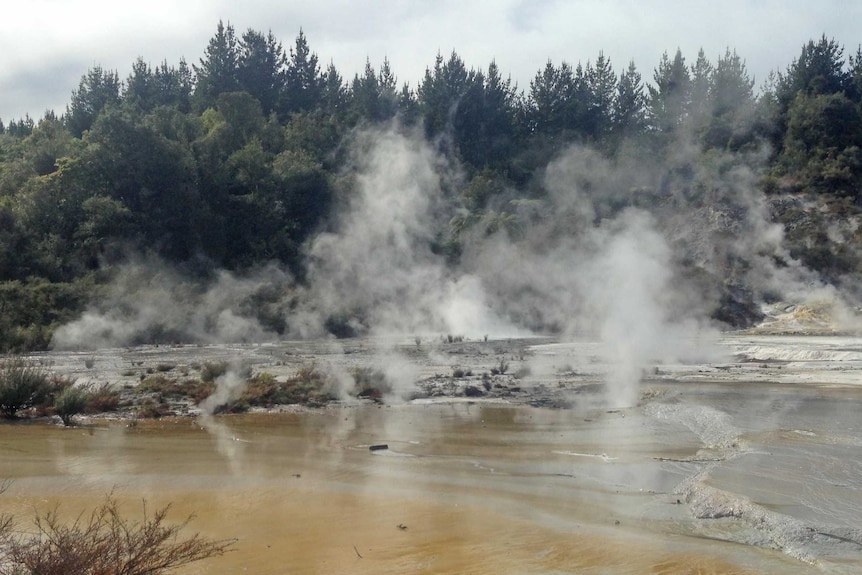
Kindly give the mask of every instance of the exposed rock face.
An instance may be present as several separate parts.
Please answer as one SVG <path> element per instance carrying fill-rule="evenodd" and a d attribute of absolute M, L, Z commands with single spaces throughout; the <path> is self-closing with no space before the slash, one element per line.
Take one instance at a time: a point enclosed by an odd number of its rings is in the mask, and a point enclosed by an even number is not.
<path fill-rule="evenodd" d="M 750 291 L 739 288 L 729 289 L 721 299 L 718 307 L 712 315 L 713 318 L 735 329 L 748 329 L 758 324 L 764 320 L 765 316 L 753 299 L 753 295 Z"/>

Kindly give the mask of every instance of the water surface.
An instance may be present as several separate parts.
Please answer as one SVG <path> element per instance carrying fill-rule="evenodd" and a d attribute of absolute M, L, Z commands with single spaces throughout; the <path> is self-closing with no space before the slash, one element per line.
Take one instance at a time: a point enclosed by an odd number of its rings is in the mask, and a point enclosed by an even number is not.
<path fill-rule="evenodd" d="M 537 348 L 536 355 L 573 368 L 557 379 L 572 393 L 567 409 L 536 408 L 479 401 L 416 401 L 393 406 L 359 405 L 304 412 L 150 421 L 130 427 L 124 422 L 101 422 L 70 429 L 41 424 L 0 424 L 0 476 L 14 480 L 10 489 L 0 496 L 0 510 L 24 519 L 57 506 L 71 517 L 98 504 L 112 491 L 133 518 L 145 499 L 151 508 L 171 503 L 173 520 L 196 514 L 189 528 L 211 538 L 237 538 L 234 552 L 184 569 L 184 574 L 379 573 L 853 573 L 862 572 L 862 538 L 857 517 L 862 516 L 862 396 L 859 341 L 845 338 L 760 338 L 728 338 L 728 363 L 662 367 L 643 382 L 644 399 L 638 406 L 624 409 L 600 408 L 576 386 L 588 382 L 596 363 L 577 365 L 577 357 L 591 354 L 575 345 Z M 387 444 L 389 449 L 371 452 L 369 445 Z"/>

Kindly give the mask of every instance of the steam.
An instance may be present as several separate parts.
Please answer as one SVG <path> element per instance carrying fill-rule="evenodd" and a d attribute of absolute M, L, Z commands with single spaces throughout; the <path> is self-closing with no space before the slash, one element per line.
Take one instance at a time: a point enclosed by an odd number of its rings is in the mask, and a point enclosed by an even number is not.
<path fill-rule="evenodd" d="M 602 249 L 592 264 L 594 278 L 585 288 L 594 309 L 600 338 L 604 345 L 605 359 L 612 367 L 607 379 L 608 395 L 614 404 L 622 406 L 634 405 L 638 397 L 638 385 L 644 368 L 652 362 L 666 358 L 667 352 L 664 348 L 675 339 L 669 332 L 675 331 L 670 314 L 673 302 L 667 296 L 672 293 L 671 282 L 670 251 L 663 239 L 654 229 L 647 215 L 640 212 L 626 212 L 613 225 L 613 230 L 603 229 Z"/>
<path fill-rule="evenodd" d="M 352 315 L 356 330 L 378 336 L 436 333 L 479 334 L 512 334 L 520 331 L 498 319 L 491 309 L 479 280 L 469 273 L 450 272 L 443 256 L 433 253 L 431 248 L 442 217 L 442 188 L 448 168 L 421 138 L 392 131 L 372 131 L 358 135 L 354 148 L 355 186 L 339 219 L 336 232 L 319 234 L 308 248 L 310 285 L 298 329 L 301 336 L 318 335 L 323 331 L 325 319 L 335 312 Z"/>
<path fill-rule="evenodd" d="M 607 375 L 608 403 L 617 406 L 634 405 L 644 371 L 656 363 L 712 359 L 717 326 L 707 318 L 725 292 L 744 291 L 755 301 L 819 302 L 850 320 L 853 315 L 842 294 L 791 257 L 784 246 L 783 227 L 771 221 L 768 204 L 757 184 L 765 158 L 761 151 L 703 155 L 698 146 L 681 136 L 665 166 L 627 152 L 612 160 L 588 148 L 573 145 L 541 170 L 529 200 L 514 195 L 492 198 L 493 215 L 502 225 L 475 225 L 460 233 L 462 254 L 457 266 L 441 254 L 439 232 L 455 216 L 453 196 L 464 186 L 465 175 L 418 136 L 396 129 L 362 131 L 353 135 L 350 168 L 342 178 L 341 207 L 327 230 L 314 236 L 305 247 L 307 279 L 300 287 L 275 264 L 241 277 L 220 271 L 203 284 L 152 260 L 135 261 L 123 270 L 108 297 L 55 333 L 54 346 L 59 349 L 129 345 L 148 341 L 247 342 L 289 337 L 321 337 L 333 332 L 333 324 L 345 333 L 368 334 L 379 338 L 448 334 L 472 337 L 509 337 L 551 332 L 569 340 L 586 337 L 600 340 L 604 361 L 611 366 Z M 418 373 L 380 342 L 379 361 L 397 396 L 404 396 Z M 226 376 L 205 412 L 233 397 L 240 385 Z M 263 322 L 253 301 L 262 290 L 269 290 L 269 322 Z"/>
<path fill-rule="evenodd" d="M 527 213 L 520 213 L 522 239 L 514 242 L 504 231 L 490 241 L 474 243 L 469 260 L 488 286 L 494 286 L 493 299 L 500 304 L 499 311 L 515 321 L 545 332 L 550 329 L 560 332 L 564 339 L 584 338 L 599 339 L 603 363 L 611 367 L 606 375 L 608 405 L 629 406 L 637 402 L 642 374 L 651 365 L 715 356 L 709 343 L 718 333 L 706 318 L 707 306 L 693 283 L 682 277 L 672 246 L 660 227 L 661 222 L 647 210 L 632 206 L 621 210 L 614 206 L 638 204 L 637 191 L 651 186 L 653 175 L 646 166 L 614 165 L 590 149 L 573 147 L 548 166 L 544 180 L 547 196 Z"/>
<path fill-rule="evenodd" d="M 212 415 L 218 407 L 228 404 L 233 401 L 238 400 L 245 388 L 249 370 L 243 367 L 240 363 L 234 362 L 226 371 L 225 373 L 214 379 L 215 390 L 198 405 L 205 416 Z"/>
<path fill-rule="evenodd" d="M 242 278 L 223 270 L 217 272 L 207 281 L 193 278 L 154 259 L 142 259 L 126 265 L 120 270 L 105 299 L 93 303 L 79 319 L 56 329 L 52 343 L 54 349 L 93 349 L 149 343 L 191 342 L 196 343 L 255 342 L 273 340 L 276 336 L 273 330 L 263 326 L 256 316 L 259 312 L 253 299 L 263 291 L 289 292 L 290 275 L 275 266 L 270 265 Z"/>

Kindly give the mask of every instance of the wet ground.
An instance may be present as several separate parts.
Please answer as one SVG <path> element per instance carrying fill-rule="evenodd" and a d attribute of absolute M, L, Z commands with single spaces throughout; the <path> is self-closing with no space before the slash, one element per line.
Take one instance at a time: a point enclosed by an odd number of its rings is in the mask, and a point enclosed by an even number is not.
<path fill-rule="evenodd" d="M 719 342 L 711 362 L 653 366 L 646 371 L 637 406 L 616 407 L 601 383 L 609 370 L 595 344 L 540 341 L 470 342 L 401 342 L 283 343 L 266 346 L 163 347 L 37 356 L 52 369 L 97 382 L 132 384 L 142 370 L 170 364 L 176 369 L 215 359 L 240 360 L 282 378 L 310 360 L 344 370 L 365 364 L 405 375 L 385 406 L 351 400 L 322 409 L 212 417 L 199 415 L 130 424 L 123 420 L 94 419 L 72 430 L 43 423 L 0 425 L 0 476 L 14 481 L 0 499 L 0 509 L 25 518 L 59 503 L 70 515 L 97 504 L 112 490 L 132 515 L 145 497 L 152 506 L 173 502 L 175 519 L 196 513 L 190 528 L 212 538 L 238 538 L 234 552 L 185 569 L 184 573 L 792 573 L 859 573 L 862 566 L 862 384 L 862 339 L 839 337 L 730 336 Z M 467 385 L 483 390 L 483 376 L 502 363 L 509 364 L 481 397 L 462 397 Z M 473 375 L 452 377 L 456 368 Z"/>

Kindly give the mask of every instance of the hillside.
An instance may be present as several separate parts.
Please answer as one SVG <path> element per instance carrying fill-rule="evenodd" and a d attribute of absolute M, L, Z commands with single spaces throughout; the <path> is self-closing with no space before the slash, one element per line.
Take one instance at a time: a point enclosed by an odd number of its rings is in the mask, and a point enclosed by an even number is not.
<path fill-rule="evenodd" d="M 470 68 L 456 53 L 435 59 L 419 86 L 400 85 L 387 60 L 346 81 L 332 64 L 323 69 L 302 32 L 287 51 L 275 37 L 251 30 L 240 35 L 221 22 L 198 63 L 154 66 L 138 59 L 127 79 L 96 66 L 84 74 L 64 113 L 0 123 L 0 349 L 5 351 L 165 342 L 256 341 L 277 338 L 374 334 L 596 334 L 606 339 L 648 325 L 644 338 L 690 330 L 752 328 L 780 309 L 816 309 L 828 314 L 834 330 L 854 330 L 860 266 L 859 207 L 862 163 L 862 51 L 851 54 L 826 37 L 803 44 L 799 57 L 756 91 L 741 56 L 730 50 L 712 64 L 701 51 L 691 63 L 679 52 L 663 57 L 648 80 L 632 65 L 618 72 L 602 54 L 585 64 L 547 63 L 526 88 L 503 78 L 495 61 L 485 68 Z"/>

